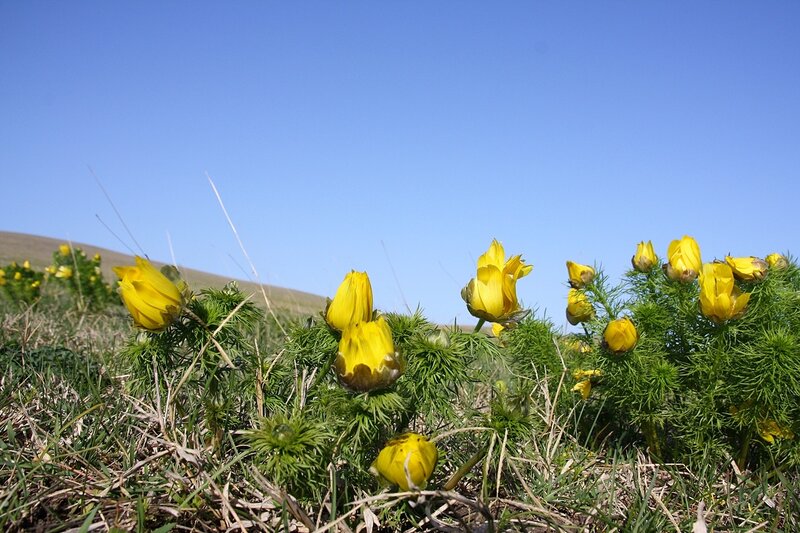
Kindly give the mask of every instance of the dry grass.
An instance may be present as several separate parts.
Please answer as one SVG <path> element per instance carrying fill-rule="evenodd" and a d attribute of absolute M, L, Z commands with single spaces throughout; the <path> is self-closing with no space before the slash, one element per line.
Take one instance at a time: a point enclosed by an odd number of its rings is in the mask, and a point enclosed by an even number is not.
<path fill-rule="evenodd" d="M 506 433 L 494 432 L 486 457 L 452 490 L 362 493 L 353 501 L 336 504 L 333 487 L 320 502 L 299 501 L 259 473 L 248 448 L 233 434 L 227 437 L 226 454 L 213 453 L 208 434 L 192 423 L 193 413 L 180 409 L 170 384 L 147 401 L 129 394 L 117 355 L 129 332 L 129 319 L 121 308 L 97 315 L 79 313 L 56 303 L 41 302 L 36 307 L 19 311 L 4 309 L 0 319 L 0 507 L 0 529 L 8 531 L 397 531 L 400 524 L 405 531 L 682 531 L 795 531 L 798 526 L 797 472 L 739 472 L 733 462 L 693 468 L 680 464 L 657 464 L 638 449 L 588 448 L 569 430 L 571 418 L 581 414 L 558 415 L 557 404 L 565 392 L 563 383 L 552 390 L 544 378 L 532 392 L 530 416 L 536 423 L 524 445 L 513 444 Z M 482 427 L 442 436 L 443 449 L 456 444 L 491 429 Z M 447 457 L 433 486 L 440 486 L 458 466 Z"/>

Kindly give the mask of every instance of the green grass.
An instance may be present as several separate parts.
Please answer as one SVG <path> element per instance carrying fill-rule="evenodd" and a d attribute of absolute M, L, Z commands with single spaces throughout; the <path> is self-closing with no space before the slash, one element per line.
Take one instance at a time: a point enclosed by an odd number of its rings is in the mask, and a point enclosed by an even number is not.
<path fill-rule="evenodd" d="M 132 331 L 124 307 L 111 307 L 102 313 L 79 313 L 63 295 L 48 294 L 33 307 L 20 309 L 6 301 L 0 303 L 0 530 L 222 531 L 227 530 L 296 531 L 310 530 L 353 531 L 374 517 L 385 531 L 416 529 L 454 531 L 692 531 L 701 502 L 708 531 L 795 531 L 800 527 L 799 472 L 768 465 L 756 471 L 739 471 L 732 458 L 728 462 L 700 461 L 697 465 L 659 464 L 637 446 L 603 430 L 590 403 L 575 402 L 565 377 L 557 373 L 532 377 L 523 402 L 496 405 L 496 389 L 484 382 L 470 382 L 452 394 L 451 409 L 468 424 L 439 432 L 440 461 L 427 491 L 406 495 L 372 489 L 354 493 L 325 480 L 343 465 L 328 464 L 318 498 L 286 493 L 292 482 L 279 483 L 265 474 L 239 430 L 224 434 L 223 446 L 215 452 L 198 407 L 176 401 L 177 382 L 139 396 L 131 393 L 132 378 L 121 355 Z M 285 392 L 297 402 L 312 378 L 279 363 L 293 351 L 276 325 L 266 322 L 256 335 L 266 362 L 265 387 L 283 371 L 297 388 Z M 450 492 L 439 489 L 459 467 L 486 442 L 486 454 Z M 427 354 L 443 346 L 418 344 L 411 331 L 420 326 L 414 318 L 394 317 L 395 324 L 415 351 Z M 520 371 L 482 359 L 477 364 L 495 380 Z M 479 353 L 486 342 L 482 337 L 458 331 L 450 337 Z M 429 428 L 438 421 L 429 413 L 420 413 L 413 423 Z M 304 331 L 300 315 L 284 319 Z M 313 347 L 321 342 L 311 334 L 305 341 Z"/>

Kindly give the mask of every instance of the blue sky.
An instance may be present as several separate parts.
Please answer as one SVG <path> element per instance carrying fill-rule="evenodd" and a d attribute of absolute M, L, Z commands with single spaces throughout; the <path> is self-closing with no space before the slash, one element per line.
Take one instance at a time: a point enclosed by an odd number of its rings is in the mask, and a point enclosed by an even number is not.
<path fill-rule="evenodd" d="M 600 264 L 614 280 L 627 269 L 637 242 L 651 239 L 662 257 L 670 241 L 687 233 L 698 239 L 704 258 L 798 251 L 797 201 L 800 160 L 800 2 L 178 2 L 0 2 L 0 177 L 5 209 L 1 229 L 75 240 L 124 251 L 124 247 L 98 220 L 98 216 L 134 248 L 88 168 L 95 171 L 141 246 L 152 259 L 170 261 L 169 239 L 179 264 L 237 278 L 248 268 L 207 181 L 206 171 L 213 179 L 264 282 L 331 296 L 349 269 L 367 270 L 373 282 L 376 307 L 397 312 L 420 305 L 436 322 L 472 323 L 458 292 L 474 273 L 476 259 L 495 237 L 535 266 L 532 274 L 517 284 L 524 304 L 564 325 L 566 260 Z"/>

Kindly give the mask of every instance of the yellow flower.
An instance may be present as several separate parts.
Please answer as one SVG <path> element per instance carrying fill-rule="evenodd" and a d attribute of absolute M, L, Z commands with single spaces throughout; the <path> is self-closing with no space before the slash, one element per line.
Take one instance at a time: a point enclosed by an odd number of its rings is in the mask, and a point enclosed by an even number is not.
<path fill-rule="evenodd" d="M 487 252 L 479 257 L 477 265 L 477 276 L 471 280 L 460 292 L 471 315 L 486 321 L 504 323 L 516 321 L 527 313 L 520 308 L 516 292 L 516 281 L 531 272 L 533 265 L 525 265 L 520 255 L 513 256 L 506 261 L 503 246 L 495 239 L 491 244 Z"/>
<path fill-rule="evenodd" d="M 328 304 L 325 315 L 327 323 L 333 328 L 341 331 L 350 325 L 371 320 L 373 312 L 373 295 L 370 281 L 366 272 L 350 271 L 338 288 L 334 298 Z"/>
<path fill-rule="evenodd" d="M 493 323 L 491 327 L 492 335 L 495 337 L 499 338 L 503 330 L 506 329 L 502 324 L 498 323 Z"/>
<path fill-rule="evenodd" d="M 164 329 L 180 316 L 183 304 L 183 298 L 179 289 L 173 282 L 158 270 L 147 260 L 136 256 L 136 266 L 113 267 L 113 270 L 120 279 L 119 286 L 120 294 L 133 319 L 135 326 L 152 331 L 159 331 Z"/>
<path fill-rule="evenodd" d="M 31 288 L 35 288 L 34 289 L 40 286 L 41 284 L 42 283 L 38 280 L 35 280 L 35 281 L 31 283 Z"/>
<path fill-rule="evenodd" d="M 589 370 L 576 369 L 572 374 L 576 380 L 588 379 L 594 377 L 598 377 L 602 375 L 602 371 L 599 369 L 587 369 Z"/>
<path fill-rule="evenodd" d="M 62 256 L 66 256 L 70 255 L 70 247 L 68 244 L 64 243 L 59 246 L 59 251 Z"/>
<path fill-rule="evenodd" d="M 64 279 L 68 279 L 72 277 L 73 271 L 71 267 L 62 265 L 58 267 L 57 271 L 55 273 L 55 277 Z"/>
<path fill-rule="evenodd" d="M 22 275 L 21 272 L 17 271 L 14 275 L 14 280 L 18 281 L 22 279 Z"/>
<path fill-rule="evenodd" d="M 31 268 L 31 264 L 29 260 L 25 260 L 22 265 L 23 269 L 29 270 Z"/>
<path fill-rule="evenodd" d="M 789 440 L 793 439 L 795 435 L 790 429 L 779 426 L 775 420 L 770 419 L 766 420 L 763 420 L 757 423 L 757 429 L 761 437 L 770 444 L 774 443 L 775 437 Z"/>
<path fill-rule="evenodd" d="M 731 267 L 734 278 L 745 281 L 761 280 L 766 275 L 768 264 L 763 260 L 754 256 L 734 258 L 730 256 L 726 256 L 724 261 Z"/>
<path fill-rule="evenodd" d="M 603 334 L 604 340 L 609 350 L 616 353 L 628 352 L 634 348 L 638 340 L 638 333 L 632 321 L 628 317 L 612 320 L 606 327 Z"/>
<path fill-rule="evenodd" d="M 46 272 L 51 275 L 55 275 L 57 271 L 57 267 L 54 265 L 50 265 L 45 268 L 45 270 Z"/>
<path fill-rule="evenodd" d="M 592 385 L 591 379 L 602 375 L 602 371 L 598 369 L 590 369 L 588 370 L 576 369 L 572 374 L 574 378 L 578 381 L 571 390 L 573 391 L 580 392 L 583 399 L 586 400 L 591 395 Z"/>
<path fill-rule="evenodd" d="M 403 372 L 402 361 L 399 354 L 395 349 L 390 328 L 382 316 L 374 321 L 357 323 L 343 329 L 335 364 L 335 369 L 338 377 L 343 384 L 354 391 L 363 392 L 389 387 Z"/>
<path fill-rule="evenodd" d="M 788 267 L 788 261 L 784 255 L 777 253 L 773 253 L 768 255 L 765 259 L 770 268 L 778 270 Z"/>
<path fill-rule="evenodd" d="M 566 316 L 570 324 L 574 325 L 591 320 L 594 316 L 594 308 L 587 298 L 586 294 L 577 289 L 573 288 L 569 290 L 567 301 Z"/>
<path fill-rule="evenodd" d="M 576 263 L 571 261 L 567 261 L 566 264 L 568 271 L 570 286 L 577 289 L 583 288 L 592 282 L 595 276 L 595 271 L 593 267 Z"/>
<path fill-rule="evenodd" d="M 583 354 L 590 353 L 592 349 L 591 345 L 582 340 L 573 337 L 569 337 L 564 339 L 565 346 L 569 349 L 578 353 Z"/>
<path fill-rule="evenodd" d="M 101 260 L 101 256 L 99 253 L 95 253 L 93 257 L 93 261 L 96 262 L 100 262 Z"/>
<path fill-rule="evenodd" d="M 673 240 L 668 247 L 668 262 L 664 266 L 664 270 L 666 274 L 671 280 L 686 283 L 694 281 L 697 277 L 702 267 L 701 253 L 697 243 L 691 236 L 685 236 L 678 240 Z"/>
<path fill-rule="evenodd" d="M 404 491 L 424 489 L 435 467 L 438 457 L 437 447 L 425 437 L 415 433 L 406 433 L 389 440 L 370 467 L 372 473 L 380 476 L 387 484 L 395 485 Z"/>
<path fill-rule="evenodd" d="M 703 314 L 714 322 L 719 323 L 741 316 L 744 312 L 750 297 L 750 293 L 742 293 L 740 289 L 735 286 L 731 267 L 723 263 L 708 263 L 703 265 L 699 280 L 700 284 L 700 307 Z"/>
<path fill-rule="evenodd" d="M 644 273 L 649 271 L 654 267 L 658 260 L 651 241 L 646 242 L 642 241 L 637 246 L 635 254 L 631 260 L 633 268 L 638 271 Z"/>
<path fill-rule="evenodd" d="M 573 386 L 572 391 L 580 392 L 581 396 L 585 401 L 590 396 L 592 387 L 591 381 L 588 379 L 580 381 Z"/>

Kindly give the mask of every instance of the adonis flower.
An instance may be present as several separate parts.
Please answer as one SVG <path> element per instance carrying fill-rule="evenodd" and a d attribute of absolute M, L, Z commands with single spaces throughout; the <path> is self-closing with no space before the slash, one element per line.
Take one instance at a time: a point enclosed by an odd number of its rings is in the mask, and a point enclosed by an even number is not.
<path fill-rule="evenodd" d="M 340 331 L 351 325 L 371 320 L 373 312 L 373 295 L 370 281 L 368 275 L 364 272 L 350 271 L 340 285 L 333 299 L 328 304 L 325 314 L 326 322 L 333 328 Z"/>
<path fill-rule="evenodd" d="M 574 325 L 591 320 L 594 316 L 594 309 L 592 305 L 589 301 L 585 293 L 574 288 L 569 290 L 567 301 L 566 316 L 570 324 Z"/>
<path fill-rule="evenodd" d="M 721 323 L 731 319 L 737 318 L 743 314 L 750 297 L 750 293 L 743 293 L 739 288 L 735 286 L 732 269 L 729 265 L 722 263 L 706 263 L 703 267 L 699 280 L 700 284 L 700 308 L 704 315 L 717 323 Z"/>
<path fill-rule="evenodd" d="M 737 279 L 745 281 L 753 281 L 763 279 L 766 274 L 768 267 L 768 263 L 761 259 L 753 256 L 747 257 L 741 257 L 735 258 L 730 256 L 726 256 L 725 261 L 732 270 L 733 276 Z"/>
<path fill-rule="evenodd" d="M 388 387 L 400 376 L 403 370 L 402 360 L 394 345 L 390 328 L 382 316 L 374 321 L 360 322 L 347 327 L 343 330 L 335 363 L 336 374 L 343 384 L 354 391 L 365 392 Z"/>
<path fill-rule="evenodd" d="M 57 278 L 70 279 L 73 275 L 73 271 L 71 267 L 63 265 L 58 267 L 55 273 L 55 277 Z"/>
<path fill-rule="evenodd" d="M 666 274 L 671 280 L 686 283 L 694 281 L 697 277 L 702 267 L 701 253 L 697 243 L 691 236 L 685 236 L 678 240 L 673 240 L 668 247 L 668 261 L 663 267 Z"/>
<path fill-rule="evenodd" d="M 136 266 L 113 267 L 114 271 L 120 279 L 119 286 L 119 291 L 122 298 L 133 319 L 136 326 L 152 331 L 159 331 L 164 329 L 180 316 L 183 305 L 183 298 L 179 289 L 173 282 L 158 270 L 147 260 L 136 256 Z"/>
<path fill-rule="evenodd" d="M 633 349 L 638 341 L 638 333 L 633 323 L 629 318 L 625 317 L 611 321 L 606 327 L 603 334 L 604 341 L 609 350 L 615 353 L 620 353 L 627 352 Z"/>
<path fill-rule="evenodd" d="M 462 289 L 461 294 L 469 311 L 473 316 L 490 322 L 501 323 L 513 322 L 523 317 L 526 313 L 519 305 L 516 292 L 516 284 L 517 280 L 529 274 L 532 269 L 532 265 L 525 265 L 520 255 L 513 256 L 506 261 L 503 245 L 494 239 L 487 252 L 480 256 L 478 260 L 477 275 Z"/>
<path fill-rule="evenodd" d="M 777 253 L 773 253 L 768 255 L 765 259 L 770 268 L 778 270 L 788 267 L 788 260 L 781 254 Z"/>
<path fill-rule="evenodd" d="M 591 369 L 589 370 L 577 370 L 573 372 L 573 376 L 578 382 L 573 386 L 572 391 L 580 392 L 583 399 L 588 399 L 591 393 L 592 387 L 592 383 L 591 378 L 602 376 L 601 370 L 597 369 Z"/>
<path fill-rule="evenodd" d="M 395 485 L 404 491 L 424 489 L 433 471 L 437 461 L 438 453 L 436 446 L 425 437 L 415 433 L 405 433 L 388 441 L 375 460 L 370 469 L 372 473 L 378 475 L 391 485 Z"/>
<path fill-rule="evenodd" d="M 595 276 L 595 271 L 593 267 L 577 263 L 571 261 L 567 261 L 566 264 L 568 272 L 570 286 L 576 289 L 584 288 L 592 282 Z"/>
<path fill-rule="evenodd" d="M 633 268 L 639 272 L 645 273 L 649 271 L 654 267 L 658 260 L 651 241 L 646 242 L 642 241 L 637 246 L 636 252 L 631 260 Z"/>
<path fill-rule="evenodd" d="M 795 435 L 790 429 L 780 426 L 774 419 L 767 419 L 757 422 L 757 428 L 758 432 L 762 439 L 771 444 L 773 444 L 776 437 L 782 439 L 793 439 Z"/>

